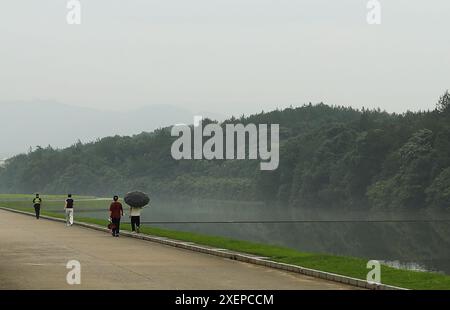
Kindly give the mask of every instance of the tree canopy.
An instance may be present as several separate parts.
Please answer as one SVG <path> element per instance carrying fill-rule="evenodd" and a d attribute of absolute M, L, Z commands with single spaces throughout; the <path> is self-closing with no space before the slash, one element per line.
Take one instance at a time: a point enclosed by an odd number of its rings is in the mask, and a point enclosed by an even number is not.
<path fill-rule="evenodd" d="M 170 136 L 170 128 L 162 128 L 150 133 L 143 133 L 130 137 L 117 136 L 104 138 L 87 144 L 77 143 L 70 147 L 62 150 L 38 147 L 27 154 L 21 154 L 7 160 L 4 166 L 0 168 L 0 191 L 11 193 L 29 193 L 33 192 L 60 193 L 68 192 L 93 195 L 104 195 L 121 194 L 137 189 L 162 198 L 187 197 L 235 200 L 261 200 L 296 207 L 302 206 L 335 208 L 346 207 L 393 209 L 410 208 L 448 208 L 450 203 L 450 117 L 449 108 L 450 96 L 447 91 L 439 101 L 435 110 L 392 114 L 378 110 L 358 110 L 346 107 L 333 107 L 322 104 L 310 105 L 229 119 L 221 124 L 233 123 L 280 124 L 280 165 L 276 171 L 259 171 L 259 160 L 174 160 L 171 156 L 170 147 L 175 138 Z"/>

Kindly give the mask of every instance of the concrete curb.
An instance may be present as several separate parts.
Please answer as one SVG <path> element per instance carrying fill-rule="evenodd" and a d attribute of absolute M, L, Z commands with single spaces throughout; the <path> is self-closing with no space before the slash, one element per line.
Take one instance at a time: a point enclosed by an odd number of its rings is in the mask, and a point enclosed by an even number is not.
<path fill-rule="evenodd" d="M 126 231 L 122 231 L 120 236 L 124 236 L 158 243 L 174 247 L 221 257 L 248 263 L 267 267 L 296 273 L 353 286 L 360 288 L 374 290 L 405 290 L 407 289 L 383 284 L 370 283 L 363 280 L 322 271 L 302 267 L 294 265 L 271 261 L 267 258 L 253 255 L 236 252 L 224 249 L 220 249 L 188 242 L 178 241 L 166 238 L 142 234 L 135 234 Z M 109 233 L 109 229 L 98 225 L 75 221 L 74 225 Z M 0 207 L 3 210 L 35 217 L 33 213 L 17 210 L 4 207 Z M 42 215 L 41 218 L 54 221 L 65 223 L 65 219 Z"/>

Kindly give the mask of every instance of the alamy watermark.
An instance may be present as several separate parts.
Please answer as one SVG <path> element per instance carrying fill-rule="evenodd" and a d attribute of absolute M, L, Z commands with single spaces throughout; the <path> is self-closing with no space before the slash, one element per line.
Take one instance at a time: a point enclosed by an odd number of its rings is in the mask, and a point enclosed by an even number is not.
<path fill-rule="evenodd" d="M 66 17 L 67 24 L 72 25 L 80 25 L 81 23 L 81 2 L 78 0 L 70 0 L 67 2 L 67 6 L 66 6 L 68 11 Z"/>
<path fill-rule="evenodd" d="M 369 284 L 381 284 L 381 265 L 379 261 L 375 260 L 370 260 L 367 264 L 366 268 L 371 269 L 368 273 L 366 279 Z"/>
<path fill-rule="evenodd" d="M 197 115 L 194 119 L 193 134 L 190 126 L 184 124 L 172 126 L 171 135 L 179 138 L 172 144 L 171 151 L 172 157 L 177 160 L 184 159 L 206 160 L 221 159 L 236 159 L 240 160 L 244 159 L 261 160 L 260 167 L 261 170 L 277 170 L 279 163 L 279 124 L 270 124 L 270 130 L 268 124 L 259 124 L 258 126 L 254 124 L 225 124 L 225 136 L 222 126 L 216 123 L 207 124 L 203 129 L 203 118 Z M 268 147 L 268 137 L 270 131 L 270 151 Z M 205 142 L 204 137 L 209 137 Z M 248 149 L 248 157 L 246 152 Z"/>
<path fill-rule="evenodd" d="M 66 278 L 67 284 L 72 285 L 80 285 L 81 283 L 81 265 L 79 261 L 75 260 L 71 260 L 66 264 L 66 268 L 71 270 L 67 273 Z"/>
<path fill-rule="evenodd" d="M 370 25 L 380 25 L 381 23 L 381 5 L 380 1 L 376 0 L 369 0 L 367 4 L 368 13 L 367 14 L 367 23 Z"/>

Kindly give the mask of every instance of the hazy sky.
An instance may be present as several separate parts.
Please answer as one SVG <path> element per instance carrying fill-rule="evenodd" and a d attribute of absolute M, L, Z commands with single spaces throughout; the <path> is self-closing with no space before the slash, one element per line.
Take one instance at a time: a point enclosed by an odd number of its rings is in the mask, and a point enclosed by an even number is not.
<path fill-rule="evenodd" d="M 121 110 L 152 104 L 172 104 L 199 111 L 204 110 L 228 115 L 253 112 L 323 100 L 327 104 L 378 107 L 391 111 L 431 109 L 438 98 L 450 85 L 450 0 L 382 0 L 382 25 L 368 25 L 366 21 L 366 0 L 126 0 L 82 0 L 82 25 L 66 24 L 67 0 L 0 0 L 0 101 L 35 100 L 53 100 L 72 105 Z"/>

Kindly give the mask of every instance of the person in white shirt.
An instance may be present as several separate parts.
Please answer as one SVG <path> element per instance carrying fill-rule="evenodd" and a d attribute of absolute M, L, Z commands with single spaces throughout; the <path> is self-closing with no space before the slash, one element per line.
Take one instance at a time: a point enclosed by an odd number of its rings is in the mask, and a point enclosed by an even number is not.
<path fill-rule="evenodd" d="M 130 213 L 132 232 L 134 232 L 139 233 L 140 227 L 140 217 L 142 208 L 130 207 Z"/>

